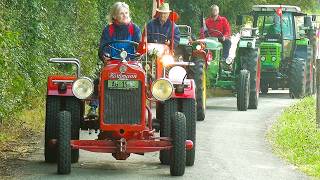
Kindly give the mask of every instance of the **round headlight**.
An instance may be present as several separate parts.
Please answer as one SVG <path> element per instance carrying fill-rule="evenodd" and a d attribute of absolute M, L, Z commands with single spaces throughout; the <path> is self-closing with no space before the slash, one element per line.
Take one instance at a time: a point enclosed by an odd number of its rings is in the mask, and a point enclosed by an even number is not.
<path fill-rule="evenodd" d="M 265 61 L 266 59 L 265 55 L 264 57 L 263 55 L 261 58 L 261 61 Z"/>
<path fill-rule="evenodd" d="M 278 59 L 274 56 L 272 56 L 272 60 L 273 62 L 277 60 Z"/>
<path fill-rule="evenodd" d="M 229 57 L 225 60 L 226 64 L 231 65 L 233 62 L 233 58 Z"/>
<path fill-rule="evenodd" d="M 171 82 L 168 79 L 162 78 L 153 82 L 152 87 L 152 94 L 154 98 L 160 101 L 164 101 L 170 98 L 172 94 L 173 90 L 173 86 Z"/>
<path fill-rule="evenodd" d="M 181 82 L 182 84 L 183 79 L 186 75 L 186 71 L 183 67 L 179 66 L 176 66 L 172 67 L 169 71 L 168 78 L 173 82 L 179 82 L 179 83 Z"/>
<path fill-rule="evenodd" d="M 72 90 L 73 94 L 79 99 L 85 99 L 91 96 L 94 90 L 94 85 L 91 79 L 90 79 L 86 77 L 82 77 L 78 79 L 73 83 Z"/>
<path fill-rule="evenodd" d="M 122 51 L 120 54 L 120 56 L 122 59 L 126 59 L 128 54 L 127 53 L 126 51 Z"/>
<path fill-rule="evenodd" d="M 162 58 L 162 62 L 165 67 L 166 65 L 174 63 L 174 59 L 173 56 L 169 55 L 164 55 Z"/>
<path fill-rule="evenodd" d="M 196 48 L 196 50 L 201 50 L 201 45 L 197 45 Z"/>

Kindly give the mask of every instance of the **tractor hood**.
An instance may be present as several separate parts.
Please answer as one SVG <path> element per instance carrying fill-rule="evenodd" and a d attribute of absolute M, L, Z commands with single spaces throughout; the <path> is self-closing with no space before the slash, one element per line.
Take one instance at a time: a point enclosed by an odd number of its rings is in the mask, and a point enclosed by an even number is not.
<path fill-rule="evenodd" d="M 189 37 L 182 37 L 181 36 L 179 45 L 185 45 L 183 46 L 189 45 L 190 39 L 189 41 Z"/>
<path fill-rule="evenodd" d="M 222 45 L 218 40 L 218 38 L 214 37 L 208 37 L 204 39 L 200 39 L 196 41 L 198 42 L 202 42 L 206 44 L 206 49 L 213 50 L 218 50 L 222 49 Z"/>

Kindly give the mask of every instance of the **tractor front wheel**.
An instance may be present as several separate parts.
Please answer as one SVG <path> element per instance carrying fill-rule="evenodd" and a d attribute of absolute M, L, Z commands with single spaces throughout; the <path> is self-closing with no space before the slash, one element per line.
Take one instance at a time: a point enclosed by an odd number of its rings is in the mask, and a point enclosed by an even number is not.
<path fill-rule="evenodd" d="M 250 86 L 250 74 L 248 70 L 241 70 L 240 73 L 238 80 L 239 80 L 238 82 L 237 99 L 237 109 L 240 111 L 246 111 L 248 107 L 249 102 Z"/>
<path fill-rule="evenodd" d="M 57 168 L 58 174 L 69 174 L 71 171 L 71 147 L 70 143 L 71 137 L 71 113 L 67 111 L 60 111 L 58 115 L 58 149 L 57 164 Z"/>
<path fill-rule="evenodd" d="M 171 118 L 176 114 L 174 113 L 178 111 L 177 108 L 177 100 L 175 99 L 171 99 L 164 101 L 161 107 L 162 107 L 160 118 L 161 116 L 162 118 L 160 121 L 160 137 L 170 137 L 171 135 Z M 161 150 L 160 153 L 160 160 L 161 164 L 169 165 L 170 163 L 170 151 L 168 150 Z"/>
<path fill-rule="evenodd" d="M 172 127 L 171 132 L 172 146 L 171 153 L 170 174 L 173 176 L 181 176 L 183 175 L 185 171 L 186 161 L 186 152 L 185 148 L 186 134 L 186 118 L 183 113 L 179 112 L 176 112 L 173 117 L 171 125 Z"/>

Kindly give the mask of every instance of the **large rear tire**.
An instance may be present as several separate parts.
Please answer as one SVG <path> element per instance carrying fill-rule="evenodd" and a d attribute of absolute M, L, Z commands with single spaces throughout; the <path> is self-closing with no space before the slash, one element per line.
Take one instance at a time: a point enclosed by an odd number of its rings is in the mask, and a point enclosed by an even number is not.
<path fill-rule="evenodd" d="M 245 54 L 244 54 L 246 61 L 246 67 L 250 74 L 250 89 L 249 102 L 248 109 L 257 109 L 258 105 L 259 94 L 260 88 L 260 64 L 258 60 L 258 54 L 257 50 L 253 49 L 245 49 Z"/>
<path fill-rule="evenodd" d="M 311 95 L 315 93 L 314 88 L 314 79 L 313 75 L 314 77 L 313 60 L 313 51 L 312 46 L 308 46 L 307 49 L 307 54 L 306 71 L 306 95 Z"/>
<path fill-rule="evenodd" d="M 160 121 L 160 136 L 163 137 L 171 137 L 171 120 L 172 118 L 178 110 L 177 107 L 177 100 L 175 99 L 170 99 L 163 102 L 162 109 L 163 112 L 161 116 L 162 116 L 162 119 Z M 164 164 L 169 165 L 170 163 L 170 151 L 168 150 L 161 150 L 160 153 L 160 160 L 161 164 Z"/>
<path fill-rule="evenodd" d="M 304 59 L 298 58 L 296 58 L 292 60 L 290 69 L 289 80 L 289 94 L 291 98 L 301 98 L 305 96 L 306 86 L 306 62 Z"/>
<path fill-rule="evenodd" d="M 183 113 L 179 112 L 176 112 L 171 122 L 172 122 L 171 136 L 173 148 L 170 150 L 171 154 L 170 173 L 173 176 L 181 176 L 183 175 L 185 171 L 186 159 L 185 141 L 186 139 L 186 119 Z"/>
<path fill-rule="evenodd" d="M 196 109 L 196 103 L 194 99 L 182 99 L 182 111 L 186 118 L 186 137 L 188 140 L 192 140 L 193 144 L 193 146 L 192 150 L 187 150 L 186 153 L 186 166 L 192 166 L 194 165 L 195 157 L 196 138 L 196 122 L 197 118 Z"/>
<path fill-rule="evenodd" d="M 197 58 L 192 61 L 195 63 L 195 66 L 191 67 L 191 76 L 194 80 L 196 85 L 196 92 L 197 112 L 197 119 L 198 121 L 202 121 L 205 119 L 206 105 L 206 91 L 207 93 L 206 86 L 206 69 L 205 64 L 203 59 L 197 59 Z"/>
<path fill-rule="evenodd" d="M 60 105 L 61 101 L 60 97 L 56 96 L 47 96 L 46 101 L 46 110 L 45 129 L 45 143 L 44 148 L 45 162 L 51 163 L 55 163 L 57 160 L 57 150 L 56 146 L 52 145 L 50 145 L 50 140 L 53 139 L 57 139 L 57 125 L 58 113 L 60 110 Z"/>
<path fill-rule="evenodd" d="M 58 174 L 69 174 L 71 171 L 71 147 L 70 143 L 71 137 L 71 113 L 67 111 L 60 111 L 58 115 L 58 147 L 57 166 L 57 170 Z"/>
<path fill-rule="evenodd" d="M 246 111 L 248 107 L 249 102 L 250 86 L 250 74 L 248 70 L 241 70 L 239 75 L 238 82 L 237 99 L 237 109 L 240 111 Z"/>

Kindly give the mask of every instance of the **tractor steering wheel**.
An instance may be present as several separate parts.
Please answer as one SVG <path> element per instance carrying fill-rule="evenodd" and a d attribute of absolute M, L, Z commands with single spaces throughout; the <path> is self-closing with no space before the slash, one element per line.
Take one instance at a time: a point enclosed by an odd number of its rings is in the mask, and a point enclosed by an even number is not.
<path fill-rule="evenodd" d="M 207 32 L 207 36 L 210 37 L 210 34 L 214 32 L 218 32 L 219 34 L 219 36 L 217 38 L 219 39 L 223 37 L 224 35 L 221 31 L 214 29 L 207 29 L 209 30 L 205 32 Z"/>
<path fill-rule="evenodd" d="M 104 58 L 110 59 L 114 59 L 121 60 L 120 54 L 122 51 L 126 51 L 129 57 L 135 58 L 141 56 L 140 54 L 135 53 L 137 48 L 139 44 L 140 43 L 134 42 L 136 41 L 124 40 L 113 40 L 115 41 L 111 41 L 105 44 L 105 46 L 111 50 L 113 50 L 113 52 L 118 52 L 114 54 L 103 53 Z M 119 45 L 124 45 L 122 44 L 127 44 L 127 47 L 132 47 L 134 51 L 134 54 L 128 52 L 128 49 L 120 49 L 116 46 Z"/>

